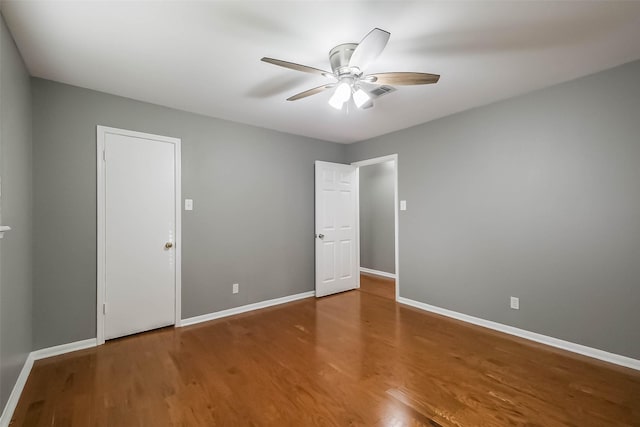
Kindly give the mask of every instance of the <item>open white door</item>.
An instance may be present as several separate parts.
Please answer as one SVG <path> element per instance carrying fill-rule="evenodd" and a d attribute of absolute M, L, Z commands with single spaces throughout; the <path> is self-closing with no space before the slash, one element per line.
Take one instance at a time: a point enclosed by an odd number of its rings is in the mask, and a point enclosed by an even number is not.
<path fill-rule="evenodd" d="M 359 262 L 356 256 L 356 214 L 357 210 L 356 187 L 356 166 L 315 161 L 315 210 L 316 232 L 316 296 L 319 297 L 356 288 Z"/>

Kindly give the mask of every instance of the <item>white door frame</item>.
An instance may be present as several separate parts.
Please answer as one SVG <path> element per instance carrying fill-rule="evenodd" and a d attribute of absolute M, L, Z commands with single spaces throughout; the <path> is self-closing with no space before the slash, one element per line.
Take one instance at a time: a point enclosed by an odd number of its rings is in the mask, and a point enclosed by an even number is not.
<path fill-rule="evenodd" d="M 398 188 L 398 154 L 384 156 L 370 159 L 351 163 L 352 165 L 357 167 L 356 172 L 356 196 L 357 200 L 356 207 L 356 257 L 358 261 L 358 270 L 360 267 L 360 203 L 359 171 L 360 167 L 387 162 L 388 161 L 393 161 L 394 169 L 393 175 L 394 183 L 394 211 L 395 267 L 395 300 L 398 301 L 400 294 L 399 254 L 399 211 Z M 360 275 L 358 271 L 358 277 L 357 286 L 360 287 Z"/>
<path fill-rule="evenodd" d="M 116 134 L 125 136 L 141 138 L 174 144 L 175 176 L 175 217 L 176 221 L 175 240 L 175 322 L 174 326 L 180 326 L 181 318 L 181 139 L 97 125 L 97 132 L 97 248 L 97 324 L 96 336 L 98 345 L 104 344 L 105 340 L 104 331 L 104 310 L 106 286 L 105 279 L 106 262 L 105 257 L 106 232 L 105 228 L 106 224 L 105 211 L 106 206 L 104 154 L 106 134 Z"/>

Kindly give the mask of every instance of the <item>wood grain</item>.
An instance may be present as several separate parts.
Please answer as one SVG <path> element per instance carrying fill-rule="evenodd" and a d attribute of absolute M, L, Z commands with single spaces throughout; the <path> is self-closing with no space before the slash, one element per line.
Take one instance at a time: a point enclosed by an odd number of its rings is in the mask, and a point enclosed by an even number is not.
<path fill-rule="evenodd" d="M 363 273 L 361 274 L 360 291 L 380 296 L 389 299 L 395 300 L 395 280 L 371 274 Z"/>
<path fill-rule="evenodd" d="M 310 96 L 314 95 L 328 89 L 335 87 L 335 84 L 331 84 L 327 85 L 324 85 L 313 88 L 299 93 L 288 98 L 287 97 L 287 101 L 293 101 L 301 99 Z"/>
<path fill-rule="evenodd" d="M 298 71 L 326 76 L 332 76 L 334 73 L 312 67 L 286 61 L 267 57 L 262 57 L 261 61 L 275 65 L 287 68 Z"/>
<path fill-rule="evenodd" d="M 353 291 L 316 300 L 312 298 L 185 328 L 168 328 L 111 341 L 106 345 L 36 362 L 14 415 L 12 426 L 459 426 L 640 426 L 640 373 L 407 307 L 366 291 Z"/>
<path fill-rule="evenodd" d="M 412 85 L 433 84 L 439 81 L 440 76 L 435 74 L 408 72 L 388 72 L 386 73 L 381 73 L 371 74 L 364 77 L 364 81 L 370 81 L 378 85 Z"/>

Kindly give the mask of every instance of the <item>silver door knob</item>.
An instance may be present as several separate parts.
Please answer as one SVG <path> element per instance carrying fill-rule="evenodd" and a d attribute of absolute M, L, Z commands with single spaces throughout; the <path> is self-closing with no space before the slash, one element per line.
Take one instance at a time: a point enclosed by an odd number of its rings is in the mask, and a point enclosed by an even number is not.
<path fill-rule="evenodd" d="M 319 233 L 318 238 L 323 239 L 324 239 L 325 235 L 324 234 L 320 234 Z"/>
<path fill-rule="evenodd" d="M 165 243 L 164 247 L 167 249 L 169 249 L 173 247 L 173 243 L 172 242 L 169 242 Z"/>

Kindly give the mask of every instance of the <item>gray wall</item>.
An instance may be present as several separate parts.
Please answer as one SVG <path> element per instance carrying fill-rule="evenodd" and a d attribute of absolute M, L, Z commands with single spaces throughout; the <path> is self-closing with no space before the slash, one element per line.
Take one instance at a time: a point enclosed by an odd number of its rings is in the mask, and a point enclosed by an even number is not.
<path fill-rule="evenodd" d="M 30 80 L 24 65 L 12 38 L 5 25 L 4 20 L 0 17 L 0 154 L 1 200 L 0 213 L 2 224 L 12 226 L 12 231 L 6 232 L 0 244 L 0 412 L 5 405 L 32 345 L 32 211 L 32 178 L 31 109 Z"/>
<path fill-rule="evenodd" d="M 96 312 L 96 124 L 182 138 L 182 195 L 194 199 L 194 211 L 183 213 L 182 314 L 186 318 L 259 301 L 314 290 L 314 284 L 314 160 L 341 162 L 345 155 L 345 146 L 210 118 L 40 79 L 33 79 L 35 195 L 35 248 L 36 260 L 34 294 L 34 337 L 36 349 L 94 337 Z M 232 295 L 232 283 L 240 283 L 240 294 Z"/>
<path fill-rule="evenodd" d="M 640 60 L 617 68 L 349 146 L 347 152 L 349 162 L 395 153 L 399 154 L 399 198 L 407 200 L 408 210 L 400 213 L 400 293 L 403 297 L 627 356 L 640 358 L 640 169 Z M 521 310 L 509 310 L 509 296 L 519 296 Z"/>
<path fill-rule="evenodd" d="M 359 169 L 360 222 L 360 266 L 384 272 L 395 273 L 395 235 L 394 212 L 394 161 L 364 166 Z"/>

